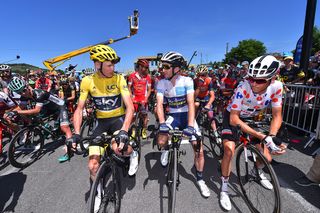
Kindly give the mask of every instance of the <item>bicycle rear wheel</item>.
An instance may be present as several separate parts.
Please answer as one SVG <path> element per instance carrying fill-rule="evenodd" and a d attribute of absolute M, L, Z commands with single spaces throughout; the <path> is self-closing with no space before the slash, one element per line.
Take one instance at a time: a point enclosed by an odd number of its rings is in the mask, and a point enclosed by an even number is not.
<path fill-rule="evenodd" d="M 8 151 L 8 159 L 12 166 L 19 168 L 23 168 L 29 165 L 36 160 L 39 156 L 43 147 L 44 142 L 44 138 L 42 133 L 40 129 L 32 127 L 27 127 L 17 132 L 13 138 L 10 142 L 9 148 Z"/>
<path fill-rule="evenodd" d="M 178 152 L 177 148 L 173 148 L 172 152 L 171 150 L 170 153 L 170 161 L 168 167 L 167 179 L 168 197 L 168 212 L 170 213 L 174 213 L 175 211 L 176 198 L 177 184 L 177 175 L 178 177 L 177 170 L 178 155 L 177 151 Z"/>
<path fill-rule="evenodd" d="M 216 137 L 212 129 L 213 128 L 210 128 L 209 135 L 210 150 L 215 157 L 219 160 L 222 159 L 224 153 L 223 148 L 222 137 L 221 139 L 220 129 L 217 127 L 218 136 L 219 138 Z M 217 126 L 217 123 L 216 124 Z"/>
<path fill-rule="evenodd" d="M 91 119 L 91 117 L 84 121 L 84 122 L 81 127 L 80 133 L 81 137 L 85 137 L 90 136 L 92 135 L 94 130 L 97 125 L 97 121 L 96 119 L 92 117 Z"/>
<path fill-rule="evenodd" d="M 93 118 L 88 118 L 83 124 L 81 127 L 80 134 L 81 138 L 89 137 L 92 136 L 94 130 L 97 125 L 97 120 Z M 89 143 L 91 141 L 87 140 L 83 140 L 79 143 L 80 149 L 77 147 L 78 150 L 82 149 L 81 150 L 83 151 L 79 154 L 83 154 L 87 152 L 88 151 Z"/>
<path fill-rule="evenodd" d="M 108 164 L 104 161 L 100 166 L 96 175 L 96 178 L 92 185 L 91 189 L 88 204 L 89 202 L 89 213 L 100 212 L 112 212 L 116 213 L 120 212 L 121 202 L 121 193 L 120 176 L 118 168 L 114 165 Z"/>
<path fill-rule="evenodd" d="M 245 147 L 242 143 L 238 148 L 236 159 L 236 167 L 238 179 L 240 186 L 246 202 L 252 212 L 268 212 L 279 213 L 281 209 L 280 192 L 280 188 L 278 180 L 275 173 L 273 169 L 269 163 L 266 159 L 255 146 L 249 144 Z M 268 180 L 272 187 L 268 189 L 261 181 L 263 179 L 264 181 Z M 259 171 L 257 167 L 257 161 L 260 165 L 259 167 L 264 169 Z M 261 171 L 263 172 L 261 175 Z"/>

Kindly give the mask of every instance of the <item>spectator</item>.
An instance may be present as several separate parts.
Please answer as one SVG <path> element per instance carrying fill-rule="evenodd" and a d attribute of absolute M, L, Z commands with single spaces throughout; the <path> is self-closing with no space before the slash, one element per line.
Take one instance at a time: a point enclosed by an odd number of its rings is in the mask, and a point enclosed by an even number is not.
<path fill-rule="evenodd" d="M 305 186 L 318 185 L 320 184 L 320 155 L 318 154 L 315 158 L 311 167 L 307 175 L 301 177 L 295 181 L 295 183 L 301 186 Z"/>
<path fill-rule="evenodd" d="M 285 66 L 280 69 L 280 77 L 283 82 L 287 84 L 290 83 L 292 84 L 302 80 L 304 77 L 305 76 L 303 71 L 299 71 L 299 69 L 293 62 L 293 58 L 292 56 L 288 56 L 284 58 L 284 64 Z"/>
<path fill-rule="evenodd" d="M 249 62 L 247 61 L 243 61 L 241 64 L 242 68 L 241 66 L 240 75 L 240 76 L 242 79 L 246 77 L 249 65 Z"/>
<path fill-rule="evenodd" d="M 45 73 L 41 70 L 39 70 L 37 71 L 39 78 L 36 80 L 35 85 L 35 89 L 40 89 L 45 91 L 50 92 L 52 83 L 50 79 L 46 77 Z"/>

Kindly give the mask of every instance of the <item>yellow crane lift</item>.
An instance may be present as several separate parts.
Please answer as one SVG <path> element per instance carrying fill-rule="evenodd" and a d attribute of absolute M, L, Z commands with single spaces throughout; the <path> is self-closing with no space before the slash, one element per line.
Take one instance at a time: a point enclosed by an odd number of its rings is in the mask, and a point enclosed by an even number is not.
<path fill-rule="evenodd" d="M 139 14 L 138 10 L 134 10 L 133 15 L 132 15 L 128 17 L 130 28 L 130 34 L 124 37 L 117 39 L 113 39 L 111 38 L 107 41 L 99 43 L 78 49 L 64 54 L 50 59 L 45 60 L 43 63 L 51 72 L 55 70 L 55 68 L 59 66 L 65 62 L 73 57 L 80 55 L 84 53 L 89 52 L 92 47 L 99 44 L 104 44 L 106 45 L 114 43 L 118 41 L 123 40 L 129 38 L 134 35 L 137 34 L 139 27 Z"/>

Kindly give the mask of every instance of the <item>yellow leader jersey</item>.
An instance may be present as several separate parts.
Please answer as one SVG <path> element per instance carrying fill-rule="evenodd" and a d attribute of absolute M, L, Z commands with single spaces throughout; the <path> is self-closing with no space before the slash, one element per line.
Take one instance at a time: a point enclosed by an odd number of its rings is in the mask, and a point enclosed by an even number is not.
<path fill-rule="evenodd" d="M 83 78 L 80 87 L 80 95 L 79 99 L 83 101 L 87 99 L 88 93 L 92 96 L 94 103 L 96 107 L 96 114 L 97 118 L 110 118 L 120 116 L 125 114 L 125 109 L 123 101 L 121 96 L 130 96 L 127 84 L 123 76 L 119 74 L 115 74 L 110 78 L 104 78 L 99 76 L 98 73 L 94 73 L 93 75 L 87 76 Z"/>

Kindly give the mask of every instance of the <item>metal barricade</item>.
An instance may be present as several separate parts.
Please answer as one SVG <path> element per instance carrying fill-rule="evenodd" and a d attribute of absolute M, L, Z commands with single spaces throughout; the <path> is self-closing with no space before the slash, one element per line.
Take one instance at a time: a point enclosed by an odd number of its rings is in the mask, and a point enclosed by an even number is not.
<path fill-rule="evenodd" d="M 285 85 L 287 91 L 284 95 L 283 106 L 283 120 L 286 124 L 295 128 L 303 131 L 309 134 L 311 138 L 304 147 L 305 148 L 312 142 L 316 139 L 320 139 L 320 118 L 319 114 L 320 110 L 320 87 L 314 87 L 303 85 Z"/>

